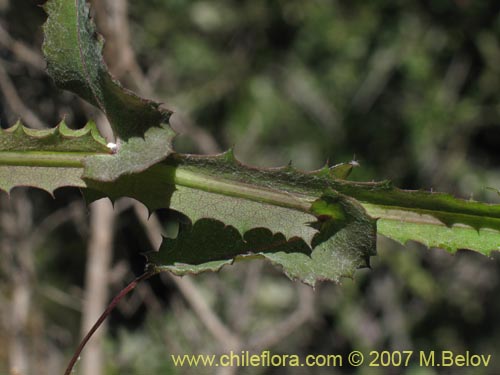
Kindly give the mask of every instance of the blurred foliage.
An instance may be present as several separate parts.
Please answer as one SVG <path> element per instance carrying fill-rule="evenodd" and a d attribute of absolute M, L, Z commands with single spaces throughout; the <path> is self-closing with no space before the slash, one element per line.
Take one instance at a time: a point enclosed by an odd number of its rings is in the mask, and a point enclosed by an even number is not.
<path fill-rule="evenodd" d="M 134 47 L 142 70 L 153 85 L 156 98 L 187 113 L 192 121 L 212 133 L 224 150 L 234 144 L 237 156 L 250 164 L 276 166 L 292 160 L 299 168 L 310 169 L 355 158 L 362 164 L 354 173 L 355 180 L 392 178 L 399 187 L 433 189 L 497 203 L 500 197 L 484 187 L 500 187 L 500 89 L 500 3 L 496 1 L 447 0 L 431 1 L 303 1 L 225 0 L 209 1 L 153 0 L 128 2 Z M 351 350 L 449 350 L 493 354 L 493 364 L 486 370 L 474 369 L 474 374 L 500 372 L 500 359 L 495 357 L 500 339 L 499 323 L 500 257 L 489 258 L 463 251 L 454 256 L 410 243 L 404 247 L 380 238 L 379 255 L 372 262 L 372 270 L 359 271 L 353 280 L 346 280 L 341 287 L 325 283 L 316 289 L 316 317 L 269 350 L 279 353 L 347 353 Z M 195 373 L 171 368 L 168 353 L 216 353 L 219 348 L 170 283 L 155 279 L 150 283 L 161 309 L 153 309 L 145 302 L 131 315 L 116 311 L 109 320 L 110 332 L 107 339 L 108 374 L 168 373 Z M 33 312 L 33 336 L 48 350 L 68 355 L 78 337 L 78 313 L 48 297 L 47 287 L 59 288 L 79 300 L 82 286 L 86 227 L 84 219 L 79 226 L 68 224 L 54 232 L 36 248 L 36 280 L 34 292 L 37 310 Z M 1 48 L 0 59 L 26 104 L 52 127 L 64 115 L 76 128 L 85 124 L 88 108 L 68 93 L 57 92 L 46 75 L 16 60 L 15 55 Z M 273 270 L 264 266 L 251 304 L 253 308 L 246 331 L 269 331 L 296 306 L 297 288 Z M 222 320 L 231 322 L 231 310 L 251 269 L 238 264 L 216 275 L 200 275 L 195 282 Z M 45 16 L 33 2 L 3 1 L 0 7 L 0 23 L 14 37 L 39 49 L 41 42 L 40 25 Z M 134 272 L 140 272 L 144 262 L 138 254 L 151 246 L 129 210 L 120 217 L 114 261 L 127 260 Z M 79 198 L 75 190 L 57 192 L 55 201 L 42 192 L 28 191 L 36 223 Z M 0 94 L 0 119 L 3 127 L 12 124 L 17 118 Z M 241 369 L 241 374 L 294 374 L 293 369 Z M 8 283 L 10 268 L 0 270 L 1 300 L 9 300 Z M 198 152 L 188 134 L 178 137 L 177 144 L 181 151 Z M 7 357 L 3 344 L 8 339 L 0 328 L 0 374 Z M 410 368 L 389 373 L 434 374 L 439 370 Z M 342 373 L 340 369 L 315 368 L 310 374 Z M 372 368 L 350 369 L 355 374 L 377 374 Z M 38 346 L 36 359 L 44 356 Z"/>
<path fill-rule="evenodd" d="M 435 187 L 468 196 L 472 192 L 486 196 L 482 188 L 486 182 L 498 183 L 498 179 L 477 166 L 494 168 L 499 160 L 493 151 L 500 135 L 496 128 L 498 116 L 498 72 L 494 62 L 499 55 L 498 35 L 500 30 L 497 2 L 396 2 L 389 1 L 365 2 L 295 1 L 270 2 L 264 1 L 151 1 L 130 3 L 136 50 L 146 71 L 159 74 L 154 81 L 157 93 L 169 103 L 191 113 L 196 122 L 208 128 L 229 146 L 233 144 L 244 159 L 257 164 L 284 164 L 290 159 L 306 169 L 320 166 L 327 157 L 332 161 L 347 160 L 355 154 L 365 167 L 358 175 L 358 179 L 390 177 L 405 187 Z"/>

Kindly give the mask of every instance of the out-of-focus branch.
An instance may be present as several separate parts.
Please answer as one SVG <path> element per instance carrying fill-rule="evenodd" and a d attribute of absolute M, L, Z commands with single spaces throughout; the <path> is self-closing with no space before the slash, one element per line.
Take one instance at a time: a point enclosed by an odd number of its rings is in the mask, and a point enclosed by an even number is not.
<path fill-rule="evenodd" d="M 213 136 L 202 128 L 196 125 L 187 114 L 175 108 L 171 108 L 174 112 L 170 120 L 170 122 L 173 128 L 180 133 L 185 133 L 194 140 L 197 146 L 201 152 L 208 154 L 215 154 L 220 152 L 221 150 Z"/>
<path fill-rule="evenodd" d="M 261 276 L 263 263 L 255 261 L 255 262 L 247 265 L 246 275 L 241 294 L 235 296 L 232 306 L 231 316 L 232 324 L 236 331 L 241 333 L 245 329 L 249 322 L 249 318 L 251 317 L 251 306 L 259 286 L 260 276 Z"/>
<path fill-rule="evenodd" d="M 258 333 L 248 341 L 248 347 L 257 351 L 269 348 L 279 343 L 305 323 L 314 317 L 314 291 L 309 286 L 303 285 L 298 285 L 297 289 L 299 294 L 299 304 L 296 310 L 280 323 L 274 326 L 272 330 Z"/>
<path fill-rule="evenodd" d="M 400 58 L 401 52 L 392 47 L 377 50 L 371 58 L 369 64 L 370 69 L 369 69 L 366 77 L 363 81 L 352 99 L 352 105 L 357 109 L 365 112 L 369 111 L 380 96 L 387 85 L 395 69 L 400 62 Z"/>
<path fill-rule="evenodd" d="M 341 142 L 345 135 L 342 125 L 342 119 L 332 102 L 323 94 L 319 88 L 314 86 L 314 77 L 305 66 L 293 71 L 285 77 L 283 84 L 285 94 L 305 112 L 315 120 L 326 130 L 335 136 L 337 142 Z"/>
<path fill-rule="evenodd" d="M 6 274 L 10 276 L 11 300 L 2 313 L 8 315 L 6 328 L 9 333 L 9 367 L 13 373 L 26 374 L 30 373 L 30 345 L 28 329 L 29 318 L 32 307 L 32 299 L 34 275 L 34 262 L 31 244 L 27 235 L 32 230 L 32 205 L 22 192 L 18 194 L 11 194 L 10 209 L 6 209 L 10 204 L 2 201 L 2 207 L 6 208 L 0 215 L 0 224 L 2 228 L 2 236 L 0 244 L 1 257 L 10 260 L 9 264 L 2 264 L 6 268 Z"/>
<path fill-rule="evenodd" d="M 81 299 L 76 297 L 71 294 L 49 285 L 46 285 L 41 288 L 40 293 L 45 297 L 53 302 L 72 310 L 79 312 L 81 312 Z"/>
<path fill-rule="evenodd" d="M 154 88 L 150 80 L 143 72 L 138 62 L 134 51 L 131 46 L 130 29 L 128 17 L 128 5 L 127 0 L 94 0 L 92 2 L 100 32 L 104 35 L 106 41 L 104 53 L 111 72 L 115 76 L 124 83 L 129 85 L 138 90 L 140 94 L 149 97 L 154 97 Z M 220 152 L 220 149 L 212 136 L 202 128 L 198 126 L 184 113 L 178 112 L 176 108 L 169 108 L 175 112 L 171 119 L 174 128 L 181 133 L 185 133 L 193 139 L 201 152 L 211 154 Z"/>
<path fill-rule="evenodd" d="M 29 126 L 34 128 L 41 129 L 46 128 L 45 124 L 37 117 L 37 115 L 28 108 L 21 99 L 12 81 L 0 61 L 0 89 L 7 103 L 10 107 L 12 111 L 22 118 L 25 123 Z"/>
<path fill-rule="evenodd" d="M 30 234 L 30 242 L 33 248 L 37 248 L 41 242 L 49 237 L 49 233 L 53 231 L 58 227 L 72 219 L 75 223 L 75 227 L 81 228 L 84 224 L 85 216 L 84 215 L 85 209 L 82 201 L 75 201 L 45 217 L 45 219 L 39 224 L 34 229 Z"/>
<path fill-rule="evenodd" d="M 182 278 L 171 274 L 163 273 L 162 277 L 166 278 L 167 277 L 174 282 L 199 318 L 212 335 L 216 338 L 222 350 L 227 351 L 231 350 L 236 351 L 241 347 L 240 339 L 223 323 L 206 302 L 203 296 L 198 289 L 189 276 L 185 276 Z"/>
<path fill-rule="evenodd" d="M 128 4 L 126 0 L 101 0 L 97 1 L 92 1 L 96 16 L 96 20 L 98 24 L 100 32 L 104 35 L 106 41 L 104 53 L 106 59 L 109 63 L 110 69 L 113 75 L 129 84 L 133 85 L 137 89 L 144 95 L 150 96 L 153 92 L 152 85 L 143 73 L 136 59 L 135 54 L 131 46 L 130 29 L 128 19 Z"/>
<path fill-rule="evenodd" d="M 108 298 L 108 273 L 112 259 L 113 241 L 113 231 L 115 215 L 110 201 L 102 199 L 93 203 L 90 207 L 90 238 L 88 246 L 88 252 L 86 268 L 84 298 L 82 312 L 82 331 L 84 334 L 90 329 L 106 307 Z M 83 375 L 99 375 L 103 373 L 102 339 L 105 330 L 103 326 L 95 335 L 89 343 L 81 363 Z"/>
<path fill-rule="evenodd" d="M 177 287 L 198 317 L 208 330 L 216 339 L 223 350 L 235 350 L 239 345 L 240 340 L 237 336 L 233 334 L 229 328 L 221 321 L 217 315 L 206 302 L 205 299 L 191 279 L 186 276 L 182 278 L 168 273 L 162 273 L 161 277 L 166 280 L 174 282 Z M 135 209 L 138 217 L 146 231 L 147 235 L 154 248 L 159 248 L 161 241 L 161 225 L 156 216 L 152 215 L 147 221 L 147 211 L 143 205 L 135 204 Z"/>
<path fill-rule="evenodd" d="M 36 51 L 23 42 L 16 40 L 0 25 L 0 45 L 5 48 L 11 51 L 20 61 L 24 62 L 33 67 L 39 70 L 44 70 L 46 65 L 44 60 L 40 53 Z"/>

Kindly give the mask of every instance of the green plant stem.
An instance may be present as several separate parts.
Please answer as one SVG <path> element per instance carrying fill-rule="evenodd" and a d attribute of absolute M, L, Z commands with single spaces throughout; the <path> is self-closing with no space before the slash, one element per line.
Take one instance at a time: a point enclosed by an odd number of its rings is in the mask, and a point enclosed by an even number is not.
<path fill-rule="evenodd" d="M 399 221 L 414 224 L 431 225 L 437 227 L 446 227 L 446 223 L 473 223 L 472 227 L 500 228 L 500 219 L 492 213 L 489 217 L 471 207 L 460 211 L 444 202 L 429 201 L 426 196 L 424 203 L 417 204 L 413 201 L 407 201 L 406 192 L 401 190 L 390 191 L 386 194 L 374 194 L 369 185 L 357 183 L 350 186 L 339 184 L 339 191 L 356 199 L 366 210 L 370 216 L 393 222 Z M 230 180 L 220 176 L 202 173 L 182 164 L 175 166 L 167 163 L 163 163 L 159 166 L 165 170 L 165 175 L 172 176 L 172 185 L 185 187 L 238 198 L 246 199 L 305 212 L 309 212 L 312 203 L 317 199 L 316 195 L 297 192 L 290 193 L 280 189 L 272 189 L 261 185 L 258 181 L 254 184 Z M 47 152 L 32 151 L 14 152 L 7 151 L 0 153 L 0 166 L 13 166 L 63 168 L 70 168 L 85 169 L 84 159 L 95 154 L 90 152 Z M 70 186 L 86 187 L 85 181 L 81 180 Z M 183 159 L 183 155 L 178 155 L 179 159 Z M 463 227 L 463 224 L 455 224 Z"/>
<path fill-rule="evenodd" d="M 85 167 L 82 162 L 84 157 L 95 155 L 95 153 L 79 152 L 58 152 L 40 151 L 6 152 L 2 151 L 0 157 L 0 165 L 9 166 L 49 167 L 81 168 Z"/>
<path fill-rule="evenodd" d="M 99 318 L 82 340 L 77 348 L 74 353 L 66 369 L 64 375 L 70 375 L 84 348 L 89 340 L 121 300 L 129 293 L 142 281 L 146 280 L 156 273 L 152 270 L 148 270 L 140 276 L 135 279 L 123 289 L 116 295 L 106 309 Z"/>
<path fill-rule="evenodd" d="M 226 181 L 222 179 L 193 172 L 189 170 L 185 170 L 181 166 L 176 167 L 174 181 L 176 185 L 192 188 L 229 196 L 246 199 L 307 212 L 309 210 L 312 203 L 317 198 L 294 193 L 293 195 L 275 190 L 267 189 L 263 187 L 256 187 L 248 184 L 238 183 L 231 181 Z"/>
<path fill-rule="evenodd" d="M 294 209 L 301 211 L 308 211 L 312 202 L 317 198 L 296 194 L 289 194 L 275 190 L 267 189 L 263 187 L 258 187 L 247 184 L 236 183 L 232 181 L 226 181 L 216 176 L 209 176 L 201 174 L 185 169 L 181 166 L 174 166 L 163 164 L 161 167 L 167 169 L 166 175 L 174 175 L 173 184 L 229 196 L 252 200 L 278 206 Z M 0 166 L 15 166 L 63 168 L 84 168 L 84 158 L 95 154 L 91 153 L 61 152 L 44 152 L 29 151 L 25 152 L 2 152 L 0 155 Z"/>

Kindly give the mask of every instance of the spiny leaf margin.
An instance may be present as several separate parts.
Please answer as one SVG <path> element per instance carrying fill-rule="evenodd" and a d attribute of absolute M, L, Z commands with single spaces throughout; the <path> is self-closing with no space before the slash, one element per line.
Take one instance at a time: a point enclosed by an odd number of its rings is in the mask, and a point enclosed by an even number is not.
<path fill-rule="evenodd" d="M 58 126 L 50 129 L 36 130 L 27 128 L 19 122 L 9 128 L 0 130 L 0 189 L 9 193 L 16 186 L 27 186 L 42 189 L 53 195 L 55 190 L 62 187 L 86 187 L 85 181 L 81 179 L 84 169 L 81 161 L 90 155 L 109 155 L 113 152 L 108 148 L 104 140 L 100 135 L 95 124 L 91 121 L 83 128 L 76 130 L 70 129 L 63 120 Z"/>
<path fill-rule="evenodd" d="M 220 221 L 206 218 L 198 220 L 188 228 L 184 228 L 175 239 L 164 238 L 159 252 L 151 252 L 147 254 L 149 266 L 159 271 L 169 271 L 179 275 L 218 270 L 231 262 L 259 258 L 265 259 L 281 269 L 289 278 L 301 281 L 313 287 L 320 281 L 340 282 L 342 277 L 352 277 L 356 269 L 368 266 L 370 257 L 376 254 L 376 223 L 356 201 L 329 190 L 311 206 L 311 214 L 317 215 L 318 220 L 309 224 L 318 230 L 309 244 L 299 237 L 287 238 L 280 233 L 273 233 L 267 228 L 257 227 L 242 233 L 235 228 Z"/>
<path fill-rule="evenodd" d="M 402 190 L 394 187 L 389 181 L 373 182 L 356 182 L 339 179 L 332 175 L 327 167 L 311 172 L 303 172 L 290 166 L 269 169 L 249 167 L 238 161 L 232 151 L 218 156 L 172 155 L 178 168 L 195 174 L 217 176 L 221 180 L 238 180 L 236 183 L 256 186 L 277 191 L 283 191 L 290 195 L 298 194 L 307 197 L 310 201 L 321 195 L 327 188 L 356 199 L 372 217 L 379 218 L 379 233 L 399 241 L 415 240 L 431 247 L 443 248 L 451 252 L 466 248 L 489 256 L 492 251 L 500 250 L 500 205 L 460 199 L 448 194 L 422 191 Z M 180 210 L 190 210 L 186 205 L 181 205 Z M 389 229 L 397 226 L 401 231 Z M 174 193 L 173 206 L 177 204 Z M 182 200 L 188 202 L 188 197 Z"/>
<path fill-rule="evenodd" d="M 55 127 L 47 129 L 32 129 L 25 126 L 19 121 L 12 126 L 6 129 L 0 129 L 0 152 L 16 151 L 21 152 L 33 151 L 56 152 L 74 152 L 83 153 L 87 152 L 111 154 L 105 140 L 100 134 L 94 122 L 88 122 L 83 128 L 74 130 L 68 127 L 64 120 Z"/>
<path fill-rule="evenodd" d="M 45 38 L 42 48 L 47 62 L 48 72 L 59 87 L 73 92 L 102 110 L 108 119 L 116 137 L 117 149 L 116 155 L 104 158 L 100 157 L 87 159 L 85 178 L 100 181 L 112 181 L 121 175 L 141 172 L 164 159 L 173 152 L 172 141 L 174 134 L 168 123 L 172 112 L 161 107 L 160 103 L 141 98 L 123 87 L 112 77 L 107 68 L 102 55 L 103 39 L 97 32 L 85 0 L 49 0 L 43 6 L 49 17 L 43 27 Z"/>
<path fill-rule="evenodd" d="M 45 37 L 42 49 L 46 58 L 48 71 L 51 76 L 59 87 L 73 92 L 102 110 L 108 118 L 115 133 L 123 140 L 127 141 L 130 137 L 143 136 L 146 130 L 162 123 L 167 122 L 171 112 L 161 108 L 159 103 L 141 98 L 136 95 L 131 91 L 123 88 L 119 82 L 113 79 L 108 70 L 102 56 L 103 39 L 98 33 L 90 16 L 89 8 L 84 0 L 48 0 L 43 7 L 49 17 L 43 27 Z"/>

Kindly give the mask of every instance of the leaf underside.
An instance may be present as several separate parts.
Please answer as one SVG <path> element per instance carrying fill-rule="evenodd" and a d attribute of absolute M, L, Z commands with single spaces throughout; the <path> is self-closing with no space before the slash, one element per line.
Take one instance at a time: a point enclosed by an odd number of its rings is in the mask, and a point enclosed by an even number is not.
<path fill-rule="evenodd" d="M 281 233 L 274 233 L 267 228 L 257 227 L 243 233 L 234 227 L 214 219 L 202 218 L 180 232 L 176 239 L 165 238 L 159 252 L 148 253 L 148 259 L 160 270 L 168 270 L 177 274 L 194 273 L 218 269 L 234 260 L 261 258 L 269 260 L 273 264 L 280 267 L 287 276 L 313 286 L 319 281 L 326 280 L 339 282 L 341 277 L 351 277 L 356 269 L 369 266 L 369 257 L 375 254 L 376 228 L 375 220 L 369 217 L 361 206 L 356 202 L 332 191 L 327 193 L 316 201 L 314 205 L 326 206 L 336 212 L 341 211 L 343 215 L 342 219 L 328 216 L 326 210 L 321 221 L 316 220 L 308 223 L 297 223 L 297 227 L 301 225 L 317 229 L 310 242 L 296 236 L 287 237 Z M 196 253 L 191 250 L 199 249 Z M 211 259 L 207 264 L 206 259 Z"/>
<path fill-rule="evenodd" d="M 369 257 L 375 254 L 375 218 L 379 217 L 377 224 L 378 232 L 401 242 L 416 240 L 430 246 L 443 248 L 453 252 L 461 248 L 470 248 L 486 254 L 498 249 L 499 240 L 498 225 L 500 213 L 499 206 L 457 199 L 448 195 L 395 189 L 388 183 L 362 183 L 348 181 L 337 177 L 347 177 L 348 173 L 338 172 L 350 167 L 349 163 L 308 173 L 299 171 L 290 166 L 273 169 L 257 169 L 240 164 L 231 152 L 216 156 L 174 155 L 140 173 L 123 174 L 114 181 L 99 181 L 82 178 L 85 168 L 85 159 L 98 157 L 113 157 L 91 123 L 79 131 L 69 130 L 63 123 L 56 129 L 40 131 L 29 130 L 18 124 L 0 133 L 0 143 L 5 151 L 0 151 L 0 162 L 3 154 L 15 153 L 18 148 L 33 147 L 23 154 L 48 150 L 53 155 L 75 152 L 78 156 L 83 141 L 90 156 L 83 155 L 80 167 L 72 167 L 4 166 L 0 169 L 13 171 L 17 168 L 29 168 L 26 178 L 40 175 L 40 170 L 53 174 L 45 180 L 56 184 L 58 175 L 63 176 L 57 185 L 86 187 L 85 192 L 89 201 L 106 196 L 114 200 L 123 196 L 132 197 L 144 203 L 151 211 L 168 207 L 184 214 L 189 218 L 190 224 L 183 226 L 176 239 L 165 238 L 159 253 L 148 253 L 149 262 L 159 271 L 167 270 L 177 274 L 194 273 L 215 270 L 236 260 L 263 258 L 278 266 L 290 277 L 312 285 L 321 280 L 337 281 L 344 276 L 351 276 L 357 268 L 368 265 Z M 284 202 L 278 201 L 274 203 L 258 200 L 270 193 L 286 198 Z M 10 187 L 20 183 L 23 174 L 16 171 L 10 179 Z M 259 192 L 256 196 L 243 196 L 239 193 L 250 188 Z M 31 181 L 28 185 L 53 190 L 54 186 L 47 188 L 41 183 Z M 217 191 L 217 183 L 232 187 L 229 191 Z M 191 175 L 202 181 L 200 187 L 188 179 Z M 70 184 L 72 174 L 77 182 Z"/>
<path fill-rule="evenodd" d="M 283 233 L 287 239 L 300 237 L 310 244 L 317 232 L 312 224 L 322 215 L 310 209 L 303 211 L 248 199 L 235 195 L 222 194 L 212 190 L 214 180 L 234 185 L 235 191 L 251 186 L 264 191 L 283 192 L 292 202 L 301 199 L 311 204 L 328 189 L 357 200 L 373 218 L 377 218 L 378 233 L 404 243 L 411 239 L 432 247 L 438 247 L 453 252 L 465 248 L 475 250 L 488 256 L 492 250 L 499 250 L 500 238 L 499 230 L 500 206 L 458 199 L 446 194 L 400 190 L 393 187 L 388 182 L 374 183 L 351 182 L 337 178 L 329 168 L 307 173 L 301 172 L 290 166 L 276 169 L 258 169 L 245 166 L 235 159 L 231 152 L 217 156 L 172 155 L 163 166 L 156 166 L 156 172 L 165 183 L 161 189 L 169 194 L 158 196 L 141 194 L 136 188 L 138 184 L 132 181 L 124 182 L 129 192 L 134 191 L 133 196 L 146 204 L 151 211 L 166 205 L 185 214 L 195 223 L 199 220 L 214 219 L 229 225 L 243 234 L 254 229 L 256 225 L 267 228 L 273 233 Z M 151 257 L 159 268 L 173 270 L 178 273 L 212 270 L 230 262 L 232 258 L 195 266 L 186 264 L 186 259 L 180 257 L 174 260 L 173 254 L 179 254 L 174 251 L 171 255 Z M 204 178 L 207 186 L 188 186 L 190 182 L 180 181 L 179 175 L 188 173 Z M 110 186 L 105 194 L 116 199 L 124 194 Z M 256 256 L 253 251 L 249 256 L 244 246 L 238 246 L 240 252 L 248 257 Z M 302 253 L 296 257 L 289 254 L 284 255 L 289 259 L 304 257 Z M 366 230 L 364 234 L 356 233 L 362 237 L 369 237 L 370 230 Z M 201 236 L 200 231 L 189 229 L 192 236 L 197 234 Z M 161 251 L 173 246 L 171 242 L 167 242 Z M 268 254 L 259 255 L 273 261 Z M 357 237 L 353 233 L 350 242 L 356 244 L 352 239 Z M 365 255 L 374 253 L 366 250 Z M 174 181 L 170 187 L 168 181 Z M 303 264 L 303 260 L 296 263 Z"/>
<path fill-rule="evenodd" d="M 356 199 L 372 217 L 378 218 L 377 228 L 379 233 L 403 243 L 413 239 L 430 247 L 438 247 L 454 252 L 460 249 L 471 249 L 489 255 L 492 250 L 500 250 L 500 205 L 487 204 L 475 201 L 458 199 L 448 194 L 401 190 L 394 187 L 388 182 L 370 183 L 353 182 L 338 178 L 330 173 L 328 168 L 313 172 L 305 173 L 296 170 L 290 166 L 278 169 L 259 169 L 248 167 L 240 163 L 230 153 L 218 157 L 178 156 L 178 164 L 194 173 L 216 176 L 240 183 L 285 191 L 289 194 L 308 195 L 313 199 L 319 196 L 327 188 Z M 179 188 L 178 197 L 172 196 L 172 203 L 184 211 L 190 211 L 188 202 L 197 199 L 196 195 L 205 194 L 200 200 L 211 202 L 205 198 L 211 193 L 201 193 Z M 190 214 L 200 217 L 215 211 L 209 206 L 206 211 L 194 210 Z M 227 211 L 238 213 L 240 211 L 232 209 Z M 218 219 L 223 220 L 223 212 Z"/>
<path fill-rule="evenodd" d="M 60 87 L 74 92 L 99 108 L 106 114 L 118 139 L 118 151 L 114 153 L 110 151 L 92 123 L 77 131 L 71 130 L 63 123 L 54 129 L 41 131 L 29 130 L 18 124 L 0 133 L 0 189 L 9 192 L 14 186 L 33 186 L 52 192 L 59 187 L 74 186 L 82 188 L 88 202 L 108 196 L 112 200 L 125 196 L 134 198 L 144 203 L 151 212 L 165 207 L 176 210 L 186 217 L 176 238 L 164 238 L 159 252 L 148 252 L 148 261 L 153 269 L 180 274 L 214 271 L 231 262 L 259 258 L 267 260 L 281 269 L 288 276 L 313 286 L 323 280 L 338 281 L 343 277 L 351 277 L 356 269 L 369 265 L 369 258 L 376 253 L 376 232 L 403 243 L 412 240 L 453 252 L 464 247 L 489 255 L 492 250 L 500 250 L 500 206 L 458 199 L 446 194 L 400 190 L 387 181 L 372 183 L 351 182 L 346 180 L 356 162 L 346 163 L 312 172 L 298 171 L 290 165 L 282 168 L 262 169 L 250 167 L 238 162 L 231 151 L 216 156 L 177 155 L 172 148 L 173 131 L 168 124 L 170 112 L 161 108 L 159 104 L 138 97 L 113 80 L 102 59 L 102 41 L 96 32 L 84 0 L 50 0 L 44 5 L 49 17 L 44 27 L 45 37 L 43 49 L 47 59 L 49 73 Z"/>
<path fill-rule="evenodd" d="M 19 122 L 5 130 L 0 130 L 0 190 L 8 191 L 17 186 L 28 186 L 42 189 L 52 194 L 56 189 L 67 186 L 80 187 L 85 187 L 85 183 L 81 178 L 83 171 L 83 165 L 79 165 L 79 160 L 88 155 L 110 155 L 111 151 L 106 145 L 105 141 L 100 135 L 94 123 L 88 123 L 84 128 L 77 130 L 71 130 L 63 121 L 55 128 L 44 130 L 35 130 L 26 128 Z M 61 166 L 60 160 L 66 161 Z"/>

